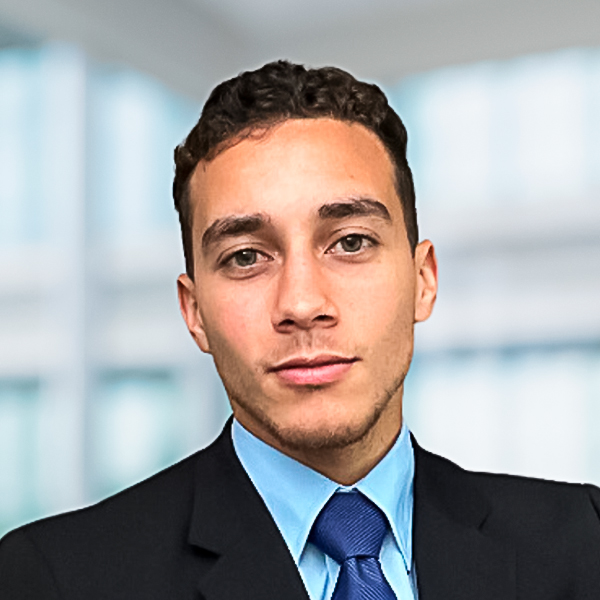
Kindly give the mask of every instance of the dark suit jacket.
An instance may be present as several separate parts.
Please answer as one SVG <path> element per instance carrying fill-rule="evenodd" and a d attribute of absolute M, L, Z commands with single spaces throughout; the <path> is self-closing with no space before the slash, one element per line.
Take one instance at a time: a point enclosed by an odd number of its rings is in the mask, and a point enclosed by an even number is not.
<path fill-rule="evenodd" d="M 290 554 L 266 508 L 234 454 L 228 425 L 214 444 L 155 476 L 90 508 L 36 522 L 8 534 L 0 544 L 0 600 L 307 600 L 307 594 Z M 594 487 L 544 482 L 529 479 L 467 472 L 446 460 L 422 450 L 416 445 L 414 546 L 420 600 L 567 600 L 600 599 L 600 490 Z"/>

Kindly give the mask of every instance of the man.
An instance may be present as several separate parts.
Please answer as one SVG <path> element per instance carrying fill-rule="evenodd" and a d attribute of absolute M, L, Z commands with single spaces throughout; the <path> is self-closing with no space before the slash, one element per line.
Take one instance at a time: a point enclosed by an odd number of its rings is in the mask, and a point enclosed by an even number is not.
<path fill-rule="evenodd" d="M 211 447 L 94 507 L 35 523 L 9 534 L 0 545 L 0 595 L 1 599 L 119 600 L 353 599 L 366 598 L 411 600 L 590 599 L 600 597 L 600 489 L 494 475 L 470 473 L 419 448 L 402 421 L 403 384 L 412 356 L 414 323 L 429 317 L 436 297 L 437 267 L 432 243 L 418 240 L 412 176 L 406 160 L 406 132 L 380 90 L 334 68 L 315 70 L 279 61 L 225 82 L 213 91 L 198 123 L 176 152 L 175 201 L 180 216 L 187 271 L 177 280 L 181 310 L 192 336 L 203 351 L 211 353 L 229 396 L 234 417 Z"/>

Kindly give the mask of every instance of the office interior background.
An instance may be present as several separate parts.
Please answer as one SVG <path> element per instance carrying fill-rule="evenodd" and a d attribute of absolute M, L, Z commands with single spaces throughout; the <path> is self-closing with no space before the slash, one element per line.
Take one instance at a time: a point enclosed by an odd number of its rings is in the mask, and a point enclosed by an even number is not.
<path fill-rule="evenodd" d="M 170 193 L 173 149 L 195 122 L 207 93 L 216 82 L 273 58 L 286 57 L 313 65 L 336 64 L 381 85 L 408 126 L 410 159 L 416 182 L 421 236 L 435 242 L 440 264 L 440 292 L 432 319 L 416 327 L 416 352 L 405 390 L 405 418 L 421 445 L 469 468 L 600 484 L 600 28 L 600 4 L 584 0 L 446 0 L 412 1 L 220 0 L 84 0 L 0 0 L 0 534 L 26 521 L 92 503 L 142 479 L 212 441 L 230 412 L 211 359 L 195 347 L 178 312 L 175 279 L 184 268 L 178 226 Z"/>

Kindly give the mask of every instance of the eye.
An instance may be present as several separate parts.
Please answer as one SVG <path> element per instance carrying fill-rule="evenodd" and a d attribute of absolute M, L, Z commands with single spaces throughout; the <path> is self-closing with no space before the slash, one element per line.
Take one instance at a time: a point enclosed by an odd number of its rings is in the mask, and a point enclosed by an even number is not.
<path fill-rule="evenodd" d="M 244 249 L 237 252 L 230 257 L 229 261 L 234 263 L 236 266 L 244 268 L 245 267 L 249 267 L 255 264 L 258 260 L 258 251 L 251 249 Z"/>
<path fill-rule="evenodd" d="M 330 248 L 329 252 L 335 254 L 351 254 L 360 252 L 366 249 L 377 245 L 376 241 L 368 236 L 360 234 L 350 234 L 341 238 Z"/>
<path fill-rule="evenodd" d="M 253 248 L 242 248 L 227 255 L 218 263 L 220 268 L 229 274 L 229 276 L 240 277 L 252 274 L 256 274 L 257 269 L 266 266 L 266 263 L 271 261 L 272 257 L 260 251 Z"/>
<path fill-rule="evenodd" d="M 352 234 L 354 235 L 349 235 L 341 239 L 339 243 L 342 249 L 346 252 L 352 253 L 359 251 L 363 247 L 364 237 L 360 235 Z"/>

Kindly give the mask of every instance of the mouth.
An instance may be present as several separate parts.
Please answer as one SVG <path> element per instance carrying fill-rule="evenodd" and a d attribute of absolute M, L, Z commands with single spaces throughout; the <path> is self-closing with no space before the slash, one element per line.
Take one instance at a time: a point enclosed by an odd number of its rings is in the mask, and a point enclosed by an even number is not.
<path fill-rule="evenodd" d="M 339 380 L 351 369 L 353 364 L 359 360 L 357 357 L 349 357 L 327 354 L 323 354 L 313 357 L 298 357 L 290 359 L 269 369 L 269 372 L 273 372 L 284 382 L 291 385 L 322 385 L 332 383 Z"/>

